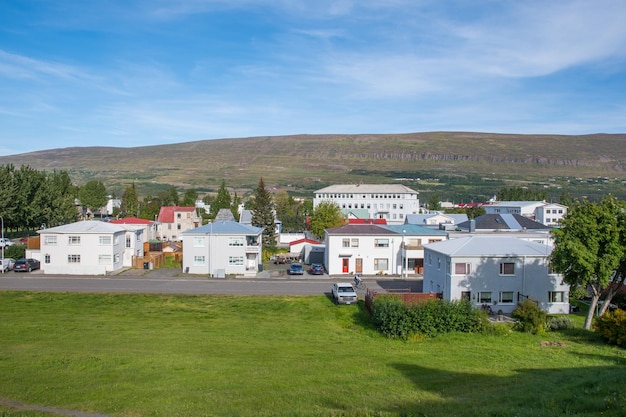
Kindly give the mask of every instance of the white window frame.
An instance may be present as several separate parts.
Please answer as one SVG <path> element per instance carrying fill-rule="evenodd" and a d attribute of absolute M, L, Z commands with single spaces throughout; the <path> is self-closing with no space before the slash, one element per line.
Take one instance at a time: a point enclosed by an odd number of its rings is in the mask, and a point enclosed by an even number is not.
<path fill-rule="evenodd" d="M 465 263 L 459 262 L 461 263 L 454 263 L 454 267 L 455 269 L 454 274 L 457 275 L 469 275 L 471 272 L 471 264 L 469 263 Z"/>
<path fill-rule="evenodd" d="M 100 254 L 98 257 L 98 263 L 101 265 L 111 265 L 112 261 L 112 256 L 109 254 Z"/>
<path fill-rule="evenodd" d="M 193 247 L 205 247 L 205 237 L 203 236 L 194 236 L 193 239 Z"/>
<path fill-rule="evenodd" d="M 74 264 L 81 263 L 81 255 L 79 254 L 68 254 L 67 260 L 68 264 Z"/>
<path fill-rule="evenodd" d="M 57 245 L 57 236 L 55 235 L 45 235 L 44 238 L 44 243 L 47 245 Z"/>
<path fill-rule="evenodd" d="M 551 303 L 567 303 L 568 301 L 568 297 L 566 292 L 564 291 L 549 291 L 548 294 L 548 301 Z"/>
<path fill-rule="evenodd" d="M 81 236 L 74 235 L 70 235 L 69 237 L 68 235 L 68 245 L 80 245 L 81 241 Z"/>
<path fill-rule="evenodd" d="M 481 304 L 488 304 L 492 303 L 493 298 L 492 296 L 492 292 L 488 291 L 477 292 L 477 302 Z"/>
<path fill-rule="evenodd" d="M 377 271 L 384 271 L 388 270 L 389 262 L 388 258 L 375 258 L 374 261 L 374 269 Z"/>
<path fill-rule="evenodd" d="M 504 276 L 514 276 L 515 274 L 515 262 L 508 261 L 504 261 L 499 263 L 499 275 Z M 512 267 L 513 271 L 511 272 L 507 271 L 507 266 L 509 266 L 509 265 Z"/>
<path fill-rule="evenodd" d="M 385 248 L 389 247 L 389 238 L 377 238 L 374 243 L 374 247 Z"/>
<path fill-rule="evenodd" d="M 109 235 L 102 235 L 100 236 L 99 237 L 99 245 L 111 245 L 112 243 L 112 237 Z"/>
<path fill-rule="evenodd" d="M 499 292 L 499 303 L 502 304 L 513 304 L 514 302 L 514 292 L 512 291 L 503 291 Z M 510 297 L 507 296 L 510 294 Z"/>
<path fill-rule="evenodd" d="M 243 266 L 244 264 L 244 257 L 242 256 L 229 256 L 229 261 L 228 261 L 230 266 Z"/>
<path fill-rule="evenodd" d="M 229 239 L 228 246 L 233 247 L 242 247 L 245 245 L 245 241 L 244 237 L 240 236 L 236 236 L 232 237 L 229 237 Z"/>
<path fill-rule="evenodd" d="M 206 259 L 204 255 L 195 255 L 193 261 L 193 265 L 196 266 L 204 266 L 206 262 Z"/>

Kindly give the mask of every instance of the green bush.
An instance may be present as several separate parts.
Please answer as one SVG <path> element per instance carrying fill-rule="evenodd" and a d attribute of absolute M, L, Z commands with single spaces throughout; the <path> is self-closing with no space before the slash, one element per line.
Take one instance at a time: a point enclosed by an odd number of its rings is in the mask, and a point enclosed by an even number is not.
<path fill-rule="evenodd" d="M 608 311 L 600 317 L 596 319 L 593 326 L 595 331 L 599 333 L 605 340 L 612 344 L 615 344 L 621 347 L 626 347 L 626 311 L 618 309 L 613 311 Z"/>
<path fill-rule="evenodd" d="M 547 319 L 546 326 L 547 330 L 553 331 L 573 329 L 575 327 L 574 324 L 570 318 L 565 316 L 552 316 Z"/>
<path fill-rule="evenodd" d="M 25 257 L 26 245 L 21 244 L 17 244 L 17 245 L 6 246 L 4 249 L 4 257 L 7 258 L 12 258 L 16 260 Z"/>
<path fill-rule="evenodd" d="M 513 327 L 514 330 L 536 334 L 542 332 L 545 328 L 547 314 L 533 301 L 529 299 L 525 299 L 523 302 L 519 303 L 517 308 L 511 314 L 512 318 L 516 319 L 517 321 Z"/>
<path fill-rule="evenodd" d="M 399 298 L 389 295 L 376 297 L 373 307 L 374 322 L 379 331 L 385 336 L 405 340 L 415 335 L 421 335 L 430 337 L 449 332 L 483 332 L 488 325 L 488 321 L 484 312 L 477 309 L 468 301 L 455 301 L 431 300 L 406 306 Z"/>

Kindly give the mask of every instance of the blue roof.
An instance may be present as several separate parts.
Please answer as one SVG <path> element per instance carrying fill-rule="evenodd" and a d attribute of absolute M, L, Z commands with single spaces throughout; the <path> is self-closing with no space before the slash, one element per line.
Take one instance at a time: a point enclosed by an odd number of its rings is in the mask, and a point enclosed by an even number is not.
<path fill-rule="evenodd" d="M 258 235 L 262 232 L 262 228 L 242 224 L 235 221 L 224 221 L 222 222 L 213 222 L 195 229 L 188 230 L 182 233 L 184 235 Z"/>
<path fill-rule="evenodd" d="M 425 235 L 442 236 L 446 236 L 449 234 L 446 232 L 441 230 L 429 228 L 414 224 L 403 224 L 401 225 L 380 225 L 380 226 L 398 234 L 415 235 Z"/>

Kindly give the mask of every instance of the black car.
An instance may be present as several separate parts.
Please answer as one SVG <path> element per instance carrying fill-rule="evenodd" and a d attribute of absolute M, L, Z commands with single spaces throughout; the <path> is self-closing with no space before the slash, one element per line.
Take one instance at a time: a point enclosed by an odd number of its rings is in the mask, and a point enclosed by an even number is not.
<path fill-rule="evenodd" d="M 20 271 L 25 272 L 30 272 L 33 270 L 40 269 L 40 263 L 38 260 L 30 258 L 23 258 L 16 261 L 13 265 L 13 271 L 18 272 Z"/>

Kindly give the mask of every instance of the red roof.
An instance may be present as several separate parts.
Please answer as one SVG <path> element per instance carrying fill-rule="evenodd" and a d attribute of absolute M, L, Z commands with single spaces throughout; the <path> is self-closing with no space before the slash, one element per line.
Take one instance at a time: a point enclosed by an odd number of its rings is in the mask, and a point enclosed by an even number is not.
<path fill-rule="evenodd" d="M 154 223 L 154 222 L 150 220 L 133 217 L 127 217 L 121 219 L 111 220 L 110 223 L 115 224 L 121 224 L 140 225 L 150 225 Z"/>
<path fill-rule="evenodd" d="M 176 206 L 165 206 L 161 208 L 158 217 L 158 221 L 162 223 L 174 223 L 175 213 L 178 212 L 192 212 L 196 210 L 196 207 Z"/>
<path fill-rule="evenodd" d="M 353 218 L 352 218 L 348 220 L 350 225 L 351 224 L 372 224 L 385 225 L 387 224 L 386 219 L 384 219 L 378 218 L 374 219 Z"/>
<path fill-rule="evenodd" d="M 290 247 L 295 245 L 303 243 L 316 244 L 320 244 L 320 242 L 311 239 L 305 238 L 301 239 L 300 239 L 290 242 L 289 245 Z"/>

